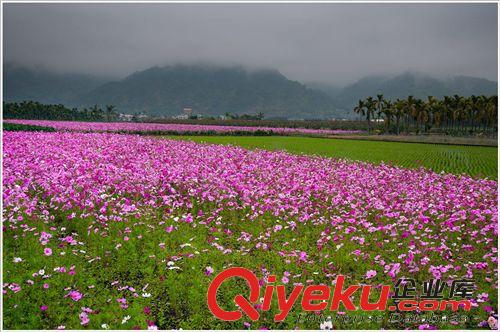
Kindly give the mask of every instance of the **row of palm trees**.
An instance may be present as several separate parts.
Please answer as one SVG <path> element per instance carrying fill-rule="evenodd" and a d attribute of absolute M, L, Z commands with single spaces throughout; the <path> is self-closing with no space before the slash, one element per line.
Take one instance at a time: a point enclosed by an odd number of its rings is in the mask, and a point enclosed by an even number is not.
<path fill-rule="evenodd" d="M 497 132 L 497 121 L 498 115 L 497 110 L 498 100 L 497 96 L 477 96 L 465 97 L 456 95 L 452 96 L 446 96 L 440 100 L 430 95 L 426 101 L 410 96 L 406 99 L 397 99 L 393 101 L 385 99 L 382 93 L 374 97 L 369 97 L 363 100 L 359 100 L 358 104 L 353 111 L 364 117 L 368 125 L 368 132 L 372 132 L 373 122 L 379 123 L 383 120 L 383 132 L 398 134 L 405 132 L 427 133 L 432 130 L 443 133 L 455 134 L 492 133 Z"/>
<path fill-rule="evenodd" d="M 56 104 L 48 105 L 33 101 L 25 101 L 17 103 L 8 103 L 4 102 L 3 107 L 4 117 L 14 119 L 27 119 L 50 120 L 61 120 L 84 121 L 114 121 L 118 119 L 118 114 L 114 105 L 106 105 L 105 109 L 103 109 L 97 105 L 79 110 L 75 108 L 70 109 L 61 104 Z"/>

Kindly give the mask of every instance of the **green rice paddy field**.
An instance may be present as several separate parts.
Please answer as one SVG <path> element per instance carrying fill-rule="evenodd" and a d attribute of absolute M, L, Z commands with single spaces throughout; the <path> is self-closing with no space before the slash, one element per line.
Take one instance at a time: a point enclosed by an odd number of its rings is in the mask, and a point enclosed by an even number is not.
<path fill-rule="evenodd" d="M 246 148 L 254 149 L 255 148 L 273 150 L 285 150 L 292 153 L 314 154 L 328 157 L 343 158 L 378 163 L 382 162 L 410 168 L 423 167 L 429 168 L 436 172 L 442 171 L 457 174 L 466 174 L 476 177 L 487 177 L 491 179 L 497 179 L 498 162 L 497 147 L 408 143 L 354 140 L 323 138 L 275 136 L 270 137 L 248 136 L 176 136 L 170 138 L 185 139 L 200 142 L 237 145 Z"/>

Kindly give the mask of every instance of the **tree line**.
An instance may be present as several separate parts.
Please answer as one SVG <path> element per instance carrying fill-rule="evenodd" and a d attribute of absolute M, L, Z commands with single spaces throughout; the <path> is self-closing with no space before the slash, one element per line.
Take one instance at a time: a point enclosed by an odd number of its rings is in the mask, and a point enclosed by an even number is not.
<path fill-rule="evenodd" d="M 446 96 L 440 100 L 430 95 L 425 101 L 411 96 L 405 99 L 397 99 L 393 101 L 384 98 L 382 93 L 373 98 L 371 96 L 363 100 L 359 100 L 358 104 L 353 111 L 366 119 L 368 132 L 371 132 L 374 124 L 383 121 L 383 126 L 376 125 L 385 132 L 396 134 L 413 132 L 422 133 L 436 132 L 462 135 L 480 133 L 496 133 L 498 116 L 497 107 L 498 100 L 497 96 L 475 96 L 465 97 L 456 95 L 452 96 Z"/>
<path fill-rule="evenodd" d="M 61 104 L 50 104 L 48 105 L 33 101 L 25 101 L 18 103 L 3 103 L 3 118 L 16 119 L 56 120 L 77 121 L 116 121 L 119 116 L 114 105 L 106 105 L 104 109 L 97 105 L 93 106 L 94 107 L 80 109 L 74 108 L 70 109 Z"/>

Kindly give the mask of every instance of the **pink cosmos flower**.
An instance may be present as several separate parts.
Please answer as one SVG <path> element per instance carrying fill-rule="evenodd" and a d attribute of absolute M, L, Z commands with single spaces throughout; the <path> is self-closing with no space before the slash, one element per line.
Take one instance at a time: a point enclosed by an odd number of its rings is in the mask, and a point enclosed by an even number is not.
<path fill-rule="evenodd" d="M 487 321 L 490 328 L 490 329 L 494 330 L 498 330 L 498 322 L 496 318 L 492 316 L 490 316 Z"/>
<path fill-rule="evenodd" d="M 210 276 L 214 271 L 214 270 L 211 266 L 207 266 L 209 267 L 206 267 L 204 274 L 205 272 L 205 275 Z"/>
<path fill-rule="evenodd" d="M 83 296 L 80 292 L 76 290 L 72 290 L 66 295 L 70 297 L 71 297 L 72 300 L 76 302 L 80 300 Z"/>
<path fill-rule="evenodd" d="M 44 312 L 45 311 L 49 308 L 47 307 L 49 306 L 44 305 L 40 306 L 40 310 Z"/>
<path fill-rule="evenodd" d="M 51 256 L 52 254 L 52 249 L 50 248 L 45 248 L 44 251 L 45 256 Z"/>
<path fill-rule="evenodd" d="M 366 278 L 369 279 L 370 279 L 376 276 L 377 274 L 378 273 L 374 270 L 368 270 L 366 273 Z"/>
<path fill-rule="evenodd" d="M 83 325 L 87 325 L 90 321 L 88 314 L 85 312 L 81 312 L 79 316 L 80 320 L 80 324 Z"/>

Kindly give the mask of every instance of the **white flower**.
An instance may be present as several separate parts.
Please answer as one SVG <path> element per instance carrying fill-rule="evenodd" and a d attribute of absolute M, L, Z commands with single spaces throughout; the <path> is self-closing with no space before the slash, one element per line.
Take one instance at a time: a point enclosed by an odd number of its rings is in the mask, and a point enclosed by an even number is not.
<path fill-rule="evenodd" d="M 155 325 L 150 325 L 152 326 L 148 326 L 148 330 L 158 330 L 158 327 Z"/>
<path fill-rule="evenodd" d="M 109 325 L 104 323 L 104 324 L 101 325 L 101 328 L 104 329 L 109 329 Z"/>
<path fill-rule="evenodd" d="M 167 262 L 167 266 L 173 266 L 176 264 L 172 261 L 168 261 L 170 262 Z"/>
<path fill-rule="evenodd" d="M 126 316 L 122 319 L 122 320 L 121 324 L 125 324 L 131 317 L 132 316 L 128 315 Z"/>
<path fill-rule="evenodd" d="M 142 297 L 147 298 L 151 297 L 151 294 L 149 293 L 144 293 L 143 292 Z"/>
<path fill-rule="evenodd" d="M 180 267 L 176 266 L 172 266 L 168 267 L 169 270 L 173 270 L 176 269 L 180 270 Z"/>
<path fill-rule="evenodd" d="M 323 330 L 329 330 L 333 329 L 333 325 L 330 317 L 328 317 L 327 320 L 322 323 L 320 323 L 320 329 Z"/>
<path fill-rule="evenodd" d="M 23 261 L 23 259 L 19 257 L 14 257 L 13 260 L 14 263 L 18 263 L 22 261 Z"/>
<path fill-rule="evenodd" d="M 45 270 L 43 269 L 42 269 L 38 271 L 38 274 L 42 276 L 45 274 Z"/>

